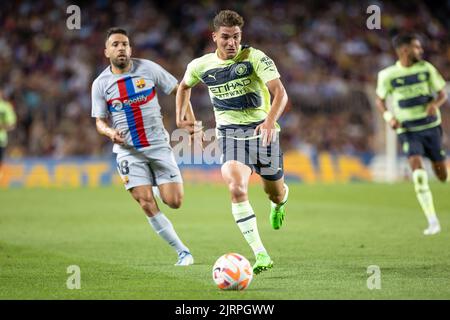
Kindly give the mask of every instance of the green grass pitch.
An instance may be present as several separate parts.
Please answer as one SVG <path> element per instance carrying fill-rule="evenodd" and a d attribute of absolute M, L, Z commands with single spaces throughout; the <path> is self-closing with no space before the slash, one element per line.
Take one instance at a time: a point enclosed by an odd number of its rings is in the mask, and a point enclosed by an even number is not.
<path fill-rule="evenodd" d="M 415 198 L 412 183 L 402 183 L 393 185 L 356 183 L 344 185 L 317 185 L 291 184 L 286 224 L 278 231 L 272 230 L 268 222 L 269 204 L 260 186 L 251 186 L 250 199 L 257 215 L 260 234 L 274 261 L 274 268 L 255 277 L 247 290 L 240 292 L 221 291 L 215 287 L 211 275 L 211 268 L 217 258 L 227 252 L 240 252 L 253 263 L 254 258 L 233 220 L 230 210 L 229 196 L 224 186 L 206 185 L 185 185 L 185 201 L 181 209 L 172 210 L 162 205 L 162 209 L 172 221 L 181 237 L 191 249 L 195 259 L 195 265 L 187 268 L 173 267 L 177 256 L 151 229 L 139 207 L 121 187 L 90 189 L 20 189 L 0 190 L 0 299 L 227 299 L 450 299 L 450 201 L 448 185 L 433 183 L 431 186 L 443 230 L 439 235 L 428 237 L 422 235 L 426 221 Z M 81 289 L 70 290 L 66 288 L 67 268 L 72 264 L 81 268 Z M 367 285 L 369 265 L 378 265 L 381 272 L 381 289 L 369 290 Z"/>

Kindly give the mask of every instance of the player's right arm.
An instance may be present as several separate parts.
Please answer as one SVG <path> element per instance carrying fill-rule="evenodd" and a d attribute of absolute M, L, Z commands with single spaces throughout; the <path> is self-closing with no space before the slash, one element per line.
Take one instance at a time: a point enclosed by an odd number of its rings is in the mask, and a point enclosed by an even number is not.
<path fill-rule="evenodd" d="M 113 128 L 108 125 L 108 121 L 107 119 L 108 115 L 107 110 L 107 105 L 106 101 L 99 84 L 98 79 L 96 79 L 93 84 L 91 89 L 92 105 L 92 110 L 91 115 L 96 118 L 96 128 L 99 133 L 106 136 L 111 139 L 112 142 L 118 144 L 123 145 L 125 141 L 118 130 Z"/>
<path fill-rule="evenodd" d="M 176 97 L 176 123 L 178 128 L 182 128 L 186 130 L 190 133 L 191 137 L 189 143 L 194 139 L 194 141 L 198 141 L 203 149 L 203 141 L 204 137 L 203 132 L 203 128 L 199 122 L 195 121 L 195 115 L 193 111 L 192 106 L 190 102 L 191 91 L 191 87 L 187 85 L 184 78 L 179 85 L 177 90 Z"/>
<path fill-rule="evenodd" d="M 202 131 L 202 127 L 195 119 L 195 115 L 193 111 L 191 103 L 190 104 L 191 88 L 200 82 L 200 78 L 199 73 L 197 69 L 198 58 L 189 63 L 186 70 L 185 74 L 182 80 L 177 89 L 176 98 L 176 123 L 178 128 L 183 128 L 187 130 L 192 134 L 198 134 L 203 137 Z"/>
<path fill-rule="evenodd" d="M 387 108 L 386 104 L 386 100 L 381 98 L 378 95 L 376 98 L 376 106 L 379 111 L 388 125 L 393 129 L 396 129 L 400 127 L 400 123 L 399 122 L 395 117 Z"/>
<path fill-rule="evenodd" d="M 385 73 L 382 71 L 378 73 L 376 93 L 377 97 L 375 102 L 378 110 L 381 114 L 386 122 L 391 128 L 396 129 L 400 127 L 400 123 L 395 117 L 392 112 L 387 109 L 386 102 L 386 98 L 390 92 L 390 85 Z"/>
<path fill-rule="evenodd" d="M 177 89 L 176 96 L 176 121 L 177 127 L 182 128 L 189 127 L 194 125 L 194 121 L 191 121 L 193 117 L 195 120 L 195 115 L 190 104 L 191 88 L 186 84 L 184 80 L 182 80 Z M 186 120 L 188 114 L 190 119 Z"/>
<path fill-rule="evenodd" d="M 96 128 L 98 132 L 102 135 L 104 135 L 111 139 L 112 142 L 115 143 L 122 145 L 125 143 L 124 139 L 121 135 L 119 131 L 109 126 L 106 118 L 96 118 Z"/>

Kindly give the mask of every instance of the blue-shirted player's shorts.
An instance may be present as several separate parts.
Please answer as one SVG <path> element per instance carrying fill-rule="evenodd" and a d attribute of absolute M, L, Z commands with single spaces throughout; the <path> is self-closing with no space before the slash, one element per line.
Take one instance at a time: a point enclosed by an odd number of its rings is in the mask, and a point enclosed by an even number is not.
<path fill-rule="evenodd" d="M 219 136 L 218 141 L 220 150 L 222 151 L 221 162 L 223 164 L 228 161 L 235 160 L 240 162 L 250 167 L 251 170 L 267 180 L 274 181 L 281 179 L 284 175 L 283 166 L 283 155 L 280 148 L 279 141 L 279 133 L 277 133 L 276 141 L 272 142 L 267 146 L 263 147 L 261 138 L 253 138 L 254 127 L 249 129 L 247 126 L 235 126 L 247 129 L 240 133 L 232 134 L 231 133 L 231 127 L 226 130 L 219 129 Z"/>
<path fill-rule="evenodd" d="M 116 159 L 117 161 L 117 168 L 126 189 L 128 190 L 134 187 L 144 185 L 150 185 L 155 186 L 167 183 L 183 183 L 181 173 L 175 159 L 171 146 L 167 144 L 162 144 L 160 145 L 152 145 L 144 150 L 138 151 L 132 153 L 118 154 Z"/>
<path fill-rule="evenodd" d="M 416 155 L 424 156 L 428 158 L 433 162 L 437 162 L 445 160 L 446 154 L 443 148 L 442 143 L 442 130 L 441 126 L 437 126 L 432 128 L 420 131 L 414 132 L 407 132 L 399 134 L 399 138 L 401 145 L 403 151 L 408 157 Z"/>

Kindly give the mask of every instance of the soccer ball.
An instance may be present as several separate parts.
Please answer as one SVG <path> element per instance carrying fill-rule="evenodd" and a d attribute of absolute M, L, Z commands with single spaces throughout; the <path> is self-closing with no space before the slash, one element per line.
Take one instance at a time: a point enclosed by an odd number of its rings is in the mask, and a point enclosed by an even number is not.
<path fill-rule="evenodd" d="M 253 271 L 251 266 L 248 260 L 243 256 L 239 254 L 235 253 L 227 253 L 220 257 L 215 263 L 213 267 L 212 273 L 213 279 L 216 284 L 220 289 L 225 290 L 242 290 L 246 289 L 249 285 L 253 277 Z"/>

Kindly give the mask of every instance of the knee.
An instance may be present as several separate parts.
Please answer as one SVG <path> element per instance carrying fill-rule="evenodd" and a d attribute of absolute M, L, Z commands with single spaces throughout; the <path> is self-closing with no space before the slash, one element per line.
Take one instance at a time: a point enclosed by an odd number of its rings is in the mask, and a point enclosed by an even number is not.
<path fill-rule="evenodd" d="M 179 193 L 171 195 L 169 199 L 163 199 L 163 202 L 171 208 L 173 209 L 177 209 L 181 207 L 183 199 L 183 195 L 182 193 Z"/>

